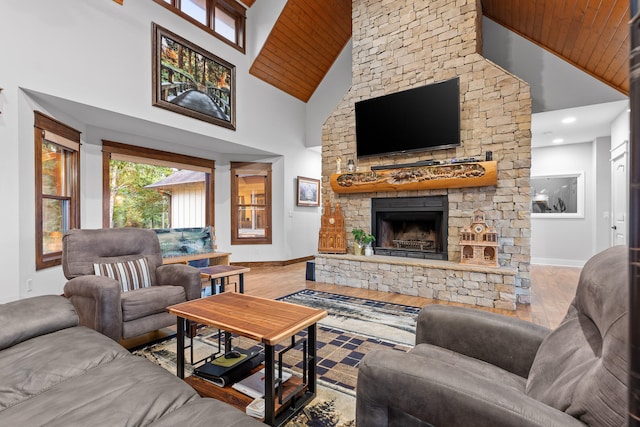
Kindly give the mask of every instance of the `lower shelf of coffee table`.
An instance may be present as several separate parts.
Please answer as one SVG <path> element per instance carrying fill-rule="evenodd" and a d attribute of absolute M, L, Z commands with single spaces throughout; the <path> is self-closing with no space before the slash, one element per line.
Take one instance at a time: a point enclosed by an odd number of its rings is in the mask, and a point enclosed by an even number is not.
<path fill-rule="evenodd" d="M 220 387 L 195 375 L 191 375 L 183 380 L 191 386 L 203 397 L 210 397 L 224 402 L 231 405 L 244 412 L 246 408 L 254 399 L 234 389 L 230 386 Z M 301 386 L 303 380 L 299 377 L 294 375 L 283 384 L 283 396 L 287 397 L 291 393 Z M 276 394 L 275 411 L 276 415 L 288 406 L 289 402 L 282 405 L 278 403 L 277 394 L 277 389 Z M 250 372 L 252 373 L 259 370 L 263 367 L 261 365 Z M 306 387 L 299 391 L 300 396 L 305 392 Z"/>

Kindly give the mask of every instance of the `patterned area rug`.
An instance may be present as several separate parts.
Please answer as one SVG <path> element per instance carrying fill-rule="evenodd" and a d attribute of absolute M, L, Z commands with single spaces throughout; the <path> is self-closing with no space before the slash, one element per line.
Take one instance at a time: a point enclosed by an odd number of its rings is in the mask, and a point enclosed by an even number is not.
<path fill-rule="evenodd" d="M 318 348 L 317 355 L 318 388 L 316 398 L 294 419 L 288 423 L 287 427 L 313 426 L 318 427 L 351 427 L 355 425 L 355 392 L 358 365 L 365 354 L 375 348 L 388 348 L 407 352 L 413 344 L 416 318 L 421 308 L 376 301 L 311 290 L 304 290 L 280 299 L 284 301 L 324 309 L 330 314 L 318 324 L 317 337 Z M 193 349 L 186 351 L 185 376 L 192 372 L 191 361 L 197 362 L 218 350 L 218 329 L 201 326 L 193 342 Z M 177 345 L 174 338 L 133 351 L 134 353 L 145 357 L 175 373 L 176 358 L 175 351 Z M 295 348 L 283 354 L 283 367 L 295 373 L 301 373 L 301 350 Z M 234 336 L 232 342 L 234 349 L 248 352 L 261 349 L 254 341 L 241 337 Z M 291 342 L 287 341 L 276 347 L 276 352 Z M 297 338 L 304 338 L 307 331 L 297 334 Z"/>

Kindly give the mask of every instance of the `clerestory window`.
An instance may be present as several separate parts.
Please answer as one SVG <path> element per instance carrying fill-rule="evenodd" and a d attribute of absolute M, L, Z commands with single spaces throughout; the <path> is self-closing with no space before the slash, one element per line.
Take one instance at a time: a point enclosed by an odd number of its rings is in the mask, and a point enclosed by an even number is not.
<path fill-rule="evenodd" d="M 246 36 L 245 34 L 246 18 L 246 9 L 236 1 L 232 0 L 153 0 L 157 3 L 165 7 L 190 22 L 244 53 Z"/>

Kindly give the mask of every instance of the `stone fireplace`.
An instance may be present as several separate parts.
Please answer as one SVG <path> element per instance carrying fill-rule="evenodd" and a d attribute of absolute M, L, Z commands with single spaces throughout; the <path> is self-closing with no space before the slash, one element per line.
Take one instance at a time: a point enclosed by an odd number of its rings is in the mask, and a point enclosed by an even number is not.
<path fill-rule="evenodd" d="M 427 259 L 426 254 L 432 250 L 429 242 L 419 250 L 424 259 L 376 254 L 371 257 L 319 254 L 316 258 L 316 280 L 348 286 L 416 295 L 495 308 L 515 309 L 516 302 L 530 303 L 530 218 L 531 102 L 529 85 L 482 56 L 481 6 L 479 0 L 437 0 L 421 2 L 402 0 L 352 0 L 352 86 L 329 116 L 323 127 L 322 142 L 322 199 L 334 206 L 339 202 L 344 216 L 349 248 L 353 245 L 351 230 L 357 228 L 378 233 L 378 246 L 389 246 L 389 227 L 395 236 L 391 240 L 404 240 L 394 255 L 421 244 L 412 240 L 442 242 L 443 259 Z M 358 101 L 453 78 L 460 77 L 460 147 L 441 150 L 357 159 L 354 104 Z M 455 185 L 446 188 L 410 190 L 391 190 L 344 194 L 332 191 L 330 180 L 338 162 L 355 161 L 357 169 L 362 172 L 381 165 L 388 166 L 431 160 L 446 162 L 455 158 L 482 157 L 490 150 L 497 165 L 497 183 L 481 187 L 465 188 Z M 401 213 L 395 213 L 395 219 L 376 220 L 371 210 L 372 199 L 421 198 L 426 196 L 444 196 L 447 206 L 446 237 L 430 237 L 431 229 L 418 227 L 421 237 L 395 238 L 397 224 L 411 222 Z M 498 237 L 498 268 L 460 265 L 460 230 L 469 224 L 476 209 L 482 210 L 488 226 L 495 227 Z M 438 222 L 425 214 L 424 222 Z M 396 224 L 387 227 L 385 221 Z"/>
<path fill-rule="evenodd" d="M 447 246 L 448 218 L 448 207 L 447 196 L 424 196 L 420 197 L 375 198 L 371 199 L 371 232 L 376 238 L 374 248 L 375 254 L 401 257 L 448 260 Z"/>

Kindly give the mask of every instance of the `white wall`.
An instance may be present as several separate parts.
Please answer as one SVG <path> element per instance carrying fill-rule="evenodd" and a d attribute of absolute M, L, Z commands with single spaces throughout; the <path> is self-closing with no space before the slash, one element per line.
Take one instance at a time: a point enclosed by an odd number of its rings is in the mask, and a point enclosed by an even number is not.
<path fill-rule="evenodd" d="M 306 131 L 305 145 L 309 147 L 321 147 L 322 143 L 322 127 L 329 115 L 335 108 L 338 103 L 351 86 L 352 82 L 352 42 L 350 39 L 307 104 Z"/>
<path fill-rule="evenodd" d="M 59 267 L 35 272 L 35 236 L 33 146 L 33 110 L 38 109 L 82 131 L 81 170 L 81 220 L 83 228 L 97 228 L 101 226 L 101 138 L 216 159 L 216 225 L 219 249 L 232 252 L 231 261 L 277 261 L 312 255 L 316 252 L 320 209 L 295 207 L 295 176 L 320 177 L 320 154 L 305 147 L 307 113 L 305 104 L 248 74 L 250 59 L 256 55 L 249 50 L 245 56 L 151 1 L 126 1 L 122 7 L 111 1 L 93 2 L 32 0 L 22 2 L 6 2 L 2 5 L 4 22 L 0 29 L 0 38 L 6 41 L 0 73 L 0 140 L 3 144 L 3 154 L 0 158 L 3 182 L 0 193 L 8 209 L 0 209 L 0 219 L 5 229 L 0 261 L 3 278 L 0 282 L 0 302 L 47 293 L 61 293 L 65 280 Z M 153 21 L 236 65 L 237 130 L 233 131 L 151 106 L 151 25 Z M 273 245 L 229 246 L 229 194 L 228 161 L 258 160 L 273 161 Z M 248 31 L 252 31 L 251 8 L 248 12 Z M 213 150 L 213 146 L 224 148 L 224 152 Z"/>
<path fill-rule="evenodd" d="M 630 141 L 630 111 L 627 109 L 622 112 L 612 123 L 611 128 L 611 150 L 617 147 L 626 141 Z"/>
<path fill-rule="evenodd" d="M 582 143 L 532 149 L 531 164 L 531 177 L 584 172 L 584 218 L 531 218 L 531 254 L 532 264 L 564 265 L 569 266 L 582 266 L 594 253 L 595 208 L 596 198 L 596 178 L 593 166 L 593 143 Z"/>
<path fill-rule="evenodd" d="M 551 111 L 626 99 L 625 95 L 610 87 L 546 50 L 515 33 L 485 17 L 482 21 L 483 31 L 483 56 L 501 66 L 530 84 L 532 100 L 532 113 Z"/>
<path fill-rule="evenodd" d="M 595 208 L 594 229 L 593 236 L 594 254 L 599 252 L 611 246 L 611 224 L 610 220 L 611 208 L 611 190 L 612 186 L 610 156 L 611 137 L 599 137 L 593 142 L 592 165 L 592 169 L 595 174 Z"/>

